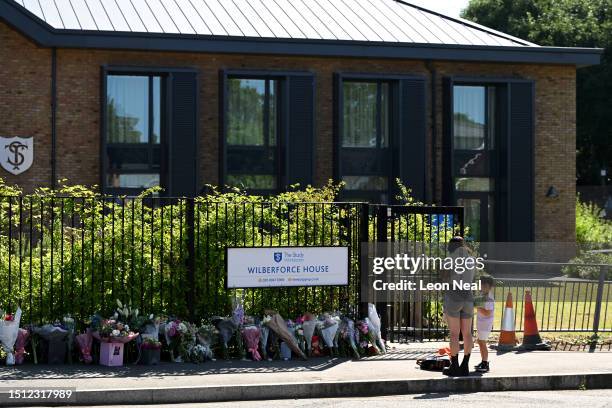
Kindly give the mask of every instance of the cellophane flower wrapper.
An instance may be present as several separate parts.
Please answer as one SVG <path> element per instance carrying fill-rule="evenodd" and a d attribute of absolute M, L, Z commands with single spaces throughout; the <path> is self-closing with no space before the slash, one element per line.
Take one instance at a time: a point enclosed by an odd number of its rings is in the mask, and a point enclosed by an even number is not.
<path fill-rule="evenodd" d="M 14 347 L 16 342 L 19 330 L 19 326 L 22 313 L 21 309 L 19 307 L 16 312 L 12 321 L 0 320 L 0 343 L 7 354 L 6 365 L 14 365 L 15 363 Z"/>
<path fill-rule="evenodd" d="M 77 335 L 75 338 L 77 344 L 79 348 L 80 355 L 80 359 L 86 364 L 92 363 L 93 359 L 91 353 L 93 338 L 91 331 L 88 329 L 85 333 Z"/>
<path fill-rule="evenodd" d="M 95 339 L 101 342 L 108 343 L 118 343 L 125 344 L 137 338 L 140 334 L 132 332 L 124 336 L 101 336 L 99 332 L 93 332 L 92 335 Z"/>
<path fill-rule="evenodd" d="M 321 334 L 323 338 L 325 344 L 329 349 L 333 349 L 334 347 L 334 341 L 336 333 L 338 329 L 338 324 L 336 323 L 329 326 L 325 327 L 321 330 Z"/>
<path fill-rule="evenodd" d="M 356 358 L 361 358 L 357 348 L 358 336 L 357 332 L 355 328 L 355 322 L 351 319 L 347 318 L 345 319 L 346 325 L 346 336 L 349 344 L 353 353 Z"/>
<path fill-rule="evenodd" d="M 251 354 L 254 361 L 260 361 L 262 358 L 258 351 L 260 338 L 260 329 L 256 326 L 245 326 L 241 331 L 242 336 L 244 339 L 247 349 Z"/>
<path fill-rule="evenodd" d="M 199 328 L 196 336 L 198 344 L 205 348 L 205 352 L 206 358 L 212 361 L 216 361 L 215 360 L 212 350 L 212 347 L 215 330 L 213 326 L 206 325 Z"/>
<path fill-rule="evenodd" d="M 15 344 L 15 365 L 19 365 L 23 364 L 25 357 L 26 352 L 25 351 L 25 347 L 28 341 L 30 333 L 27 329 L 19 328 L 17 338 Z"/>
<path fill-rule="evenodd" d="M 66 339 L 69 333 L 68 330 L 61 327 L 50 324 L 47 324 L 40 327 L 36 327 L 32 330 L 37 334 L 45 340 L 49 342 L 56 341 L 60 341 Z"/>
<path fill-rule="evenodd" d="M 295 338 L 288 329 L 287 325 L 285 320 L 277 313 L 272 315 L 270 321 L 267 322 L 268 327 L 277 334 L 278 337 L 287 344 L 288 347 L 295 353 L 303 359 L 307 359 L 306 355 L 302 351 L 297 344 Z"/>
<path fill-rule="evenodd" d="M 75 327 L 76 327 L 74 319 L 69 315 L 64 317 L 62 320 L 62 325 L 68 332 L 67 340 L 68 352 L 68 363 L 72 365 L 72 355 L 73 347 L 75 336 Z"/>
<path fill-rule="evenodd" d="M 217 329 L 219 332 L 219 336 L 221 340 L 223 348 L 223 358 L 228 360 L 229 356 L 228 351 L 228 347 L 229 343 L 237 328 L 234 323 L 233 319 L 223 319 L 218 321 L 216 325 Z"/>
<path fill-rule="evenodd" d="M 268 339 L 270 330 L 268 326 L 263 324 L 260 328 L 260 341 L 262 353 L 264 359 L 268 359 L 267 347 L 268 343 Z"/>
<path fill-rule="evenodd" d="M 315 330 L 317 326 L 317 321 L 315 320 L 306 320 L 302 323 L 302 327 L 304 334 L 305 342 L 306 340 L 307 353 L 310 354 L 312 349 L 312 338 L 314 334 Z"/>
<path fill-rule="evenodd" d="M 385 354 L 386 350 L 383 342 L 381 336 L 380 328 L 373 324 L 369 317 L 366 317 L 364 320 L 368 327 L 368 333 L 367 337 L 372 346 L 376 348 L 380 353 Z"/>
<path fill-rule="evenodd" d="M 379 349 L 383 354 L 387 352 L 382 338 L 381 331 L 381 323 L 380 318 L 377 312 L 375 305 L 369 302 L 368 307 L 368 318 L 365 320 L 368 320 L 368 325 L 371 325 L 371 329 L 373 329 L 374 344 L 373 345 Z"/>

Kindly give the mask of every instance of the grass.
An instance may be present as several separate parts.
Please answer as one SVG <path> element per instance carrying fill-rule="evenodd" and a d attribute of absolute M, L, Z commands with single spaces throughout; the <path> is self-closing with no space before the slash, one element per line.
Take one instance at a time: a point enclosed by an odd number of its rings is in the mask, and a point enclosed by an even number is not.
<path fill-rule="evenodd" d="M 576 283 L 572 282 L 548 282 L 541 286 L 526 285 L 519 287 L 513 287 L 503 286 L 495 288 L 495 314 L 494 329 L 500 329 L 502 315 L 505 304 L 507 293 L 511 292 L 513 296 L 513 303 L 515 314 L 516 331 L 522 330 L 524 321 L 524 290 L 531 290 L 538 328 L 542 331 L 580 331 L 587 330 L 592 332 L 595 314 L 597 285 L 583 282 Z M 604 288 L 603 299 L 599 327 L 600 331 L 612 331 L 612 305 L 611 301 L 612 285 L 608 282 Z"/>

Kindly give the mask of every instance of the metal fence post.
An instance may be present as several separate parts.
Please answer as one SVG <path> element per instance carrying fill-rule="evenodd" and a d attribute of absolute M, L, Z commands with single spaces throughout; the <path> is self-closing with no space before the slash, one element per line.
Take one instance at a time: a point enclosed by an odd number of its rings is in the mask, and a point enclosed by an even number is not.
<path fill-rule="evenodd" d="M 595 351 L 596 346 L 597 342 L 597 337 L 599 329 L 600 321 L 603 299 L 603 294 L 605 282 L 607 276 L 608 266 L 601 265 L 597 292 L 593 324 L 593 329 L 594 335 L 590 345 L 590 351 Z"/>
<path fill-rule="evenodd" d="M 380 242 L 387 242 L 388 240 L 387 234 L 388 230 L 389 214 L 391 210 L 391 207 L 384 205 L 380 205 L 377 209 L 376 218 L 377 216 L 376 226 L 377 226 L 376 246 Z M 389 329 L 390 323 L 394 325 L 394 322 L 390 322 L 390 316 L 388 312 L 388 301 L 389 301 L 386 294 L 382 300 L 376 299 L 377 310 L 381 317 L 381 333 L 385 340 L 389 340 Z"/>
<path fill-rule="evenodd" d="M 359 238 L 359 283 L 358 287 L 359 293 L 359 304 L 358 317 L 367 315 L 367 308 L 368 300 L 363 297 L 367 294 L 367 288 L 363 285 L 367 285 L 368 281 L 368 270 L 367 266 L 369 254 L 369 243 L 370 239 L 369 234 L 369 229 L 370 223 L 369 221 L 370 207 L 368 203 L 363 203 L 360 205 Z"/>
<path fill-rule="evenodd" d="M 186 198 L 186 242 L 187 250 L 186 269 L 188 285 L 188 289 L 186 293 L 186 301 L 190 320 L 194 322 L 195 314 L 195 236 L 194 232 L 195 223 L 194 198 Z"/>

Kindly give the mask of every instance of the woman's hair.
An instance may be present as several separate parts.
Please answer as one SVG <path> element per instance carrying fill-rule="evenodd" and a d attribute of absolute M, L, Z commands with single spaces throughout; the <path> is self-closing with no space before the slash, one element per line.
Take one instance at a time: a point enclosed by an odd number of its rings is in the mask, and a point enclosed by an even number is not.
<path fill-rule="evenodd" d="M 462 247 L 466 247 L 465 241 L 464 241 L 463 237 L 459 236 L 454 236 L 456 237 L 451 238 L 448 244 L 448 252 L 451 253 L 455 252 L 458 249 Z"/>
<path fill-rule="evenodd" d="M 495 281 L 493 277 L 488 275 L 486 276 L 482 276 L 480 279 L 481 284 L 483 285 L 487 285 L 492 288 L 493 286 L 494 288 Z"/>

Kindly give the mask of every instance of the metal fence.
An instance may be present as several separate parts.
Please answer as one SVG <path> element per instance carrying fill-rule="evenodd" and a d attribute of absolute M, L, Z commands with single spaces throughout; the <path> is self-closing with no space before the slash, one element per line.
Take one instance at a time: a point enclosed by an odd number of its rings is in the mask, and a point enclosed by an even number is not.
<path fill-rule="evenodd" d="M 364 242 L 396 242 L 408 248 L 420 242 L 419 250 L 427 255 L 444 253 L 448 240 L 454 235 L 464 235 L 463 209 L 458 207 L 394 206 L 359 203 L 301 203 L 252 201 L 248 196 L 233 202 L 217 202 L 201 198 L 158 198 L 27 196 L 0 197 L 0 308 L 12 310 L 19 304 L 24 311 L 24 322 L 40 323 L 69 314 L 84 322 L 95 312 L 111 314 L 117 299 L 139 308 L 142 313 L 170 313 L 197 321 L 201 318 L 229 313 L 234 296 L 242 296 L 248 313 L 261 314 L 267 308 L 274 308 L 286 316 L 295 316 L 299 313 L 338 310 L 354 316 L 364 313 L 359 291 L 364 272 L 360 265 Z M 348 246 L 350 257 L 349 285 L 338 287 L 308 287 L 230 290 L 225 288 L 225 247 L 330 246 Z M 612 332 L 611 282 L 606 281 L 603 271 L 600 280 L 558 281 L 531 279 L 502 279 L 496 287 L 496 324 L 500 322 L 506 294 L 512 292 L 515 304 L 517 330 L 522 330 L 523 297 L 526 290 L 531 290 L 541 331 Z M 387 338 L 393 342 L 445 338 L 447 333 L 442 310 L 442 293 L 432 291 L 389 296 L 376 302 Z M 420 278 L 433 281 L 438 279 L 436 272 L 426 271 Z"/>
<path fill-rule="evenodd" d="M 523 331 L 524 319 L 525 295 L 528 290 L 531 294 L 539 330 L 543 332 L 580 332 L 593 333 L 612 332 L 612 281 L 607 280 L 609 270 L 612 270 L 612 265 L 588 264 L 582 264 L 577 268 L 595 268 L 599 271 L 597 280 L 591 279 L 535 279 L 525 278 L 519 279 L 505 278 L 497 279 L 494 291 L 496 304 L 494 331 L 500 331 L 501 315 L 504 308 L 508 294 L 511 294 L 515 316 L 515 327 L 517 331 Z M 562 267 L 570 264 L 562 263 L 500 261 L 489 261 L 489 264 L 501 264 L 512 267 L 518 270 L 528 268 Z"/>
<path fill-rule="evenodd" d="M 23 308 L 25 322 L 49 321 L 68 313 L 83 321 L 96 312 L 111 313 L 117 299 L 140 309 L 142 313 L 170 313 L 196 320 L 208 316 L 229 313 L 233 296 L 242 296 L 249 313 L 262 313 L 265 308 L 274 308 L 287 315 L 306 311 L 341 310 L 346 313 L 356 313 L 359 300 L 359 243 L 367 226 L 367 205 L 358 203 L 296 203 L 274 202 L 212 202 L 202 198 L 191 199 L 183 198 L 51 197 L 17 196 L 0 198 L 0 308 L 13 309 L 18 303 Z M 349 286 L 244 290 L 226 290 L 225 285 L 225 247 L 298 246 L 348 246 L 350 254 Z"/>
<path fill-rule="evenodd" d="M 430 256 L 447 254 L 447 243 L 454 235 L 464 236 L 464 213 L 462 207 L 442 206 L 400 206 L 376 205 L 372 208 L 372 216 L 369 240 L 374 242 L 391 244 L 395 252 L 411 253 L 417 256 L 422 254 Z M 442 295 L 439 291 L 411 291 L 405 292 L 386 293 L 385 297 L 376 301 L 377 309 L 382 315 L 382 329 L 388 340 L 395 342 L 402 342 L 440 338 L 446 336 L 446 325 L 443 318 Z M 413 277 L 431 282 L 439 281 L 438 271 L 426 270 Z M 381 248 L 371 248 L 375 250 L 386 249 L 384 244 Z M 395 280 L 401 279 L 396 271 Z"/>

